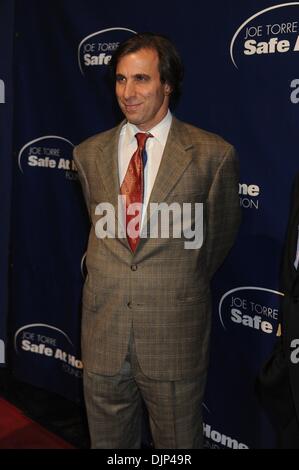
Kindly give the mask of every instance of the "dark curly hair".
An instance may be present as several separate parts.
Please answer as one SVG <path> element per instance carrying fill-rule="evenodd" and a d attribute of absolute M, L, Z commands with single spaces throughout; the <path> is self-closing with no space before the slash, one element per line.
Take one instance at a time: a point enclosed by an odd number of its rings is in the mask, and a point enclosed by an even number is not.
<path fill-rule="evenodd" d="M 152 49 L 157 51 L 159 59 L 159 69 L 161 84 L 168 83 L 172 90 L 170 98 L 172 105 L 176 104 L 181 94 L 181 86 L 184 74 L 184 70 L 181 58 L 173 43 L 165 36 L 158 34 L 147 32 L 134 35 L 122 43 L 120 45 L 113 55 L 110 64 L 112 68 L 113 75 L 115 80 L 117 64 L 121 58 L 128 54 L 133 53 L 141 49 Z"/>

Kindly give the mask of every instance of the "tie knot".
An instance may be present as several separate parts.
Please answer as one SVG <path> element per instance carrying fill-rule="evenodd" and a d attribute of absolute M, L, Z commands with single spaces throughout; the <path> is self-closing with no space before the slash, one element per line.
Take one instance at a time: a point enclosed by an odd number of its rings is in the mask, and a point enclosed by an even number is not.
<path fill-rule="evenodd" d="M 146 142 L 149 137 L 154 137 L 149 133 L 136 133 L 135 136 L 137 140 L 138 144 L 138 147 L 142 150 L 144 149 Z"/>

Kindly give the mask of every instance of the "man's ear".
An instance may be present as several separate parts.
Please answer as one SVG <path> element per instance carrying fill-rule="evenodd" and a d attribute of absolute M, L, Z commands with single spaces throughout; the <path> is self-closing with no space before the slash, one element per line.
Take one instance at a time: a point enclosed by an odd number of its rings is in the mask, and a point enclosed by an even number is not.
<path fill-rule="evenodd" d="M 169 96 L 170 95 L 172 91 L 172 87 L 166 82 L 164 85 L 164 92 L 165 96 Z"/>

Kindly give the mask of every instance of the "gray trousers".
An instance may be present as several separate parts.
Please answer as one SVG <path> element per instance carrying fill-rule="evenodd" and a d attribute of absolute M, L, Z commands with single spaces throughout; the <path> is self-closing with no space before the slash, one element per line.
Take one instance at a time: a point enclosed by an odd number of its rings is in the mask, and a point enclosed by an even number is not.
<path fill-rule="evenodd" d="M 105 376 L 89 372 L 84 369 L 84 393 L 91 440 L 91 447 L 95 449 L 137 449 L 141 447 L 142 397 L 146 405 L 149 416 L 150 427 L 155 449 L 183 449 L 202 448 L 203 442 L 202 403 L 206 379 L 206 374 L 188 380 L 172 381 L 153 380 L 144 375 L 138 363 L 134 346 L 134 341 L 131 334 L 129 350 L 123 365 L 118 374 L 114 376 Z"/>

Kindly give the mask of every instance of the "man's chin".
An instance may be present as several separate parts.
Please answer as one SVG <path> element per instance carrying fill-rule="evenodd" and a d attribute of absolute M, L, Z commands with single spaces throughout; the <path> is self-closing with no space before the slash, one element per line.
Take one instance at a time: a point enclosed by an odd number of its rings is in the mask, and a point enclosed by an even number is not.
<path fill-rule="evenodd" d="M 138 123 L 142 122 L 142 120 L 140 116 L 140 112 L 139 114 L 136 109 L 129 110 L 127 109 L 122 109 L 122 111 L 128 121 L 132 123 L 137 125 Z"/>
<path fill-rule="evenodd" d="M 138 127 L 142 122 L 143 121 L 139 119 L 135 116 L 130 113 L 126 113 L 125 116 L 128 122 Z"/>

